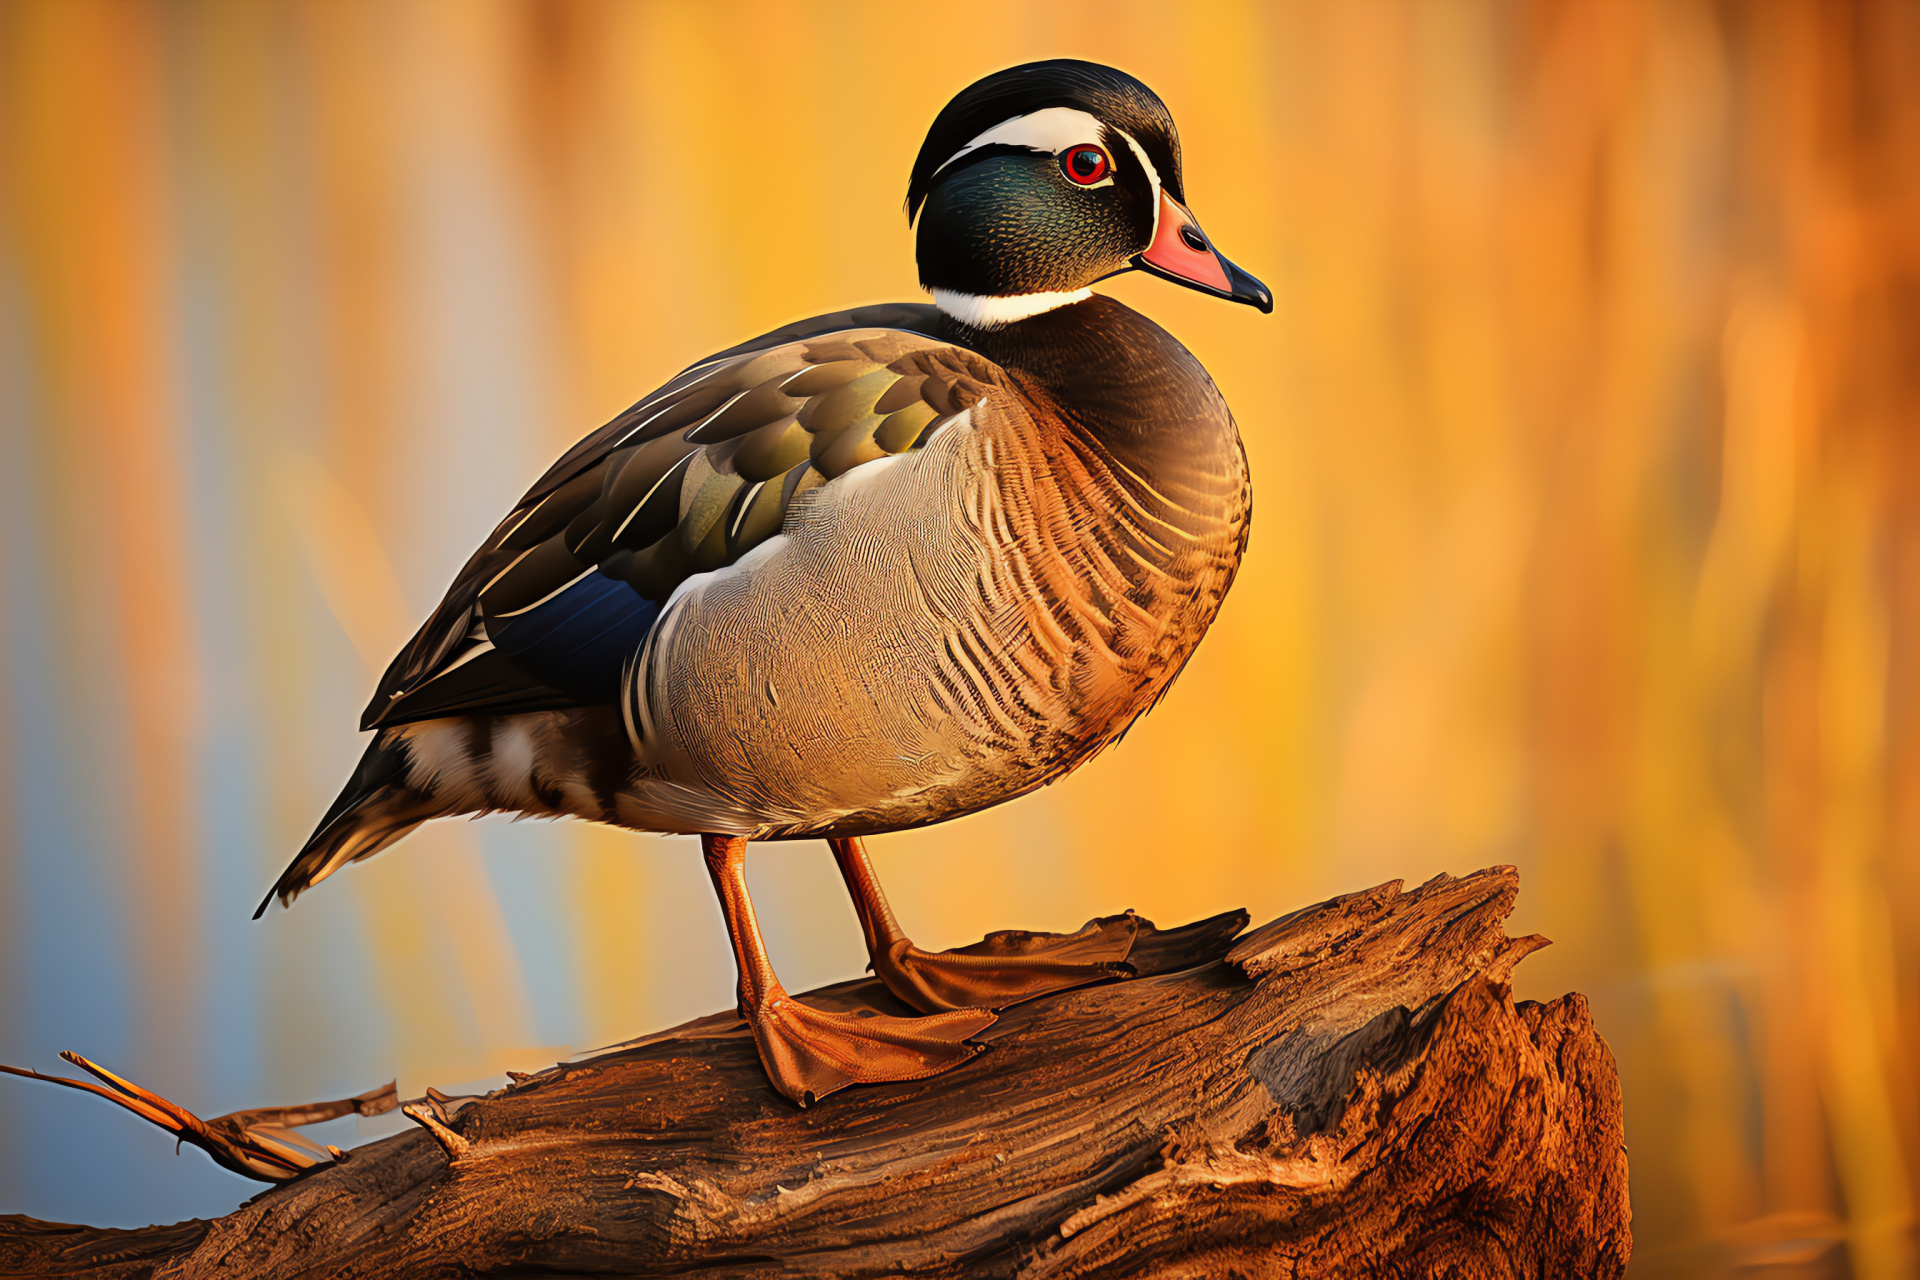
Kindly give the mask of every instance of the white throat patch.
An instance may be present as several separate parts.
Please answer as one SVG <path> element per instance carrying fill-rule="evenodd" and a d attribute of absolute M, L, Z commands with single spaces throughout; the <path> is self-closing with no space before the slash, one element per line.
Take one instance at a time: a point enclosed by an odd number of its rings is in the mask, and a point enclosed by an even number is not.
<path fill-rule="evenodd" d="M 1089 288 L 1002 296 L 973 295 L 934 287 L 930 291 L 935 305 L 944 313 L 970 327 L 980 329 L 995 328 L 1085 300 L 1093 296 Z"/>

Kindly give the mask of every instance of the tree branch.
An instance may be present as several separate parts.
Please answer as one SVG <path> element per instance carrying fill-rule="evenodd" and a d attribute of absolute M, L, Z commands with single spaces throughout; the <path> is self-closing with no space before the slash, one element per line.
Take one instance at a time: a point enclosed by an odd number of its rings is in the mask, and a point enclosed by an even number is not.
<path fill-rule="evenodd" d="M 1132 981 L 1068 992 L 1011 1009 L 986 1035 L 992 1050 L 967 1066 L 929 1080 L 846 1091 L 802 1112 L 771 1091 L 739 1020 L 726 1013 L 521 1079 L 482 1100 L 432 1098 L 407 1110 L 424 1128 L 360 1148 L 213 1221 L 125 1232 L 0 1219 L 0 1273 L 181 1277 L 451 1275 L 520 1270 L 581 1275 L 1023 1276 L 1619 1276 L 1631 1246 L 1616 1070 L 1580 996 L 1515 1006 L 1508 985 L 1514 964 L 1544 940 L 1505 936 L 1518 877 L 1499 868 L 1402 892 L 1396 883 L 1310 907 L 1230 941 L 1242 918 L 1223 917 L 1160 935 Z M 810 994 L 823 1007 L 901 1009 L 870 979 Z"/>

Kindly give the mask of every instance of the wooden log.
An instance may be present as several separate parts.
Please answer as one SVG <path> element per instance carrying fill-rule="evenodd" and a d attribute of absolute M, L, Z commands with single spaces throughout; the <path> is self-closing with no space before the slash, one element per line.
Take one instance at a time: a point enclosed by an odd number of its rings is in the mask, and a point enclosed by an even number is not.
<path fill-rule="evenodd" d="M 1544 941 L 1504 933 L 1519 881 L 1509 867 L 1401 890 L 1397 882 L 1306 908 L 1231 941 L 1244 915 L 1157 935 L 1136 979 L 1044 998 L 1006 1012 L 979 1060 L 932 1080 L 848 1090 L 801 1111 L 771 1091 L 738 1019 L 723 1014 L 521 1080 L 480 1100 L 434 1098 L 410 1110 L 423 1127 L 361 1148 L 213 1220 L 124 1232 L 0 1219 L 0 1273 L 127 1277 L 444 1276 L 519 1270 L 568 1275 L 889 1276 L 1619 1276 L 1631 1249 L 1618 1077 L 1581 996 L 1516 1005 L 1509 990 L 1513 964 Z M 870 979 L 809 994 L 821 1005 L 899 1010 Z"/>

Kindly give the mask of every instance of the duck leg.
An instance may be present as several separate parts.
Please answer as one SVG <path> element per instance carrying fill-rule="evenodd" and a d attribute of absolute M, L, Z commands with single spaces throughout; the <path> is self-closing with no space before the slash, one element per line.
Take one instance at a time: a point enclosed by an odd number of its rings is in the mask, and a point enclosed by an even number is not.
<path fill-rule="evenodd" d="M 875 973 L 898 999 L 925 1013 L 973 1007 L 1003 1008 L 1048 993 L 1135 973 L 1126 960 L 1139 933 L 1140 921 L 1130 913 L 1093 921 L 1074 935 L 1002 930 L 978 943 L 934 954 L 916 947 L 898 926 L 860 838 L 834 838 L 829 841 L 860 918 Z"/>
<path fill-rule="evenodd" d="M 751 1030 L 762 1062 L 776 1089 L 803 1106 L 850 1084 L 920 1079 L 972 1059 L 982 1048 L 966 1039 L 995 1022 L 996 1014 L 979 1007 L 917 1018 L 825 1012 L 800 1003 L 785 990 L 772 969 L 748 893 L 744 871 L 745 837 L 703 835 L 703 852 L 720 901 L 739 971 L 739 1009 Z"/>

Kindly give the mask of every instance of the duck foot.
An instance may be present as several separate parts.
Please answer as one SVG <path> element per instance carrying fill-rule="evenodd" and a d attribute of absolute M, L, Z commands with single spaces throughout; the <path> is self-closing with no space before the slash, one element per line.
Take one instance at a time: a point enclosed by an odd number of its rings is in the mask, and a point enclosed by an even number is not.
<path fill-rule="evenodd" d="M 1136 969 L 1126 961 L 1143 933 L 1153 933 L 1153 925 L 1130 912 L 1096 919 L 1072 934 L 1008 930 L 991 933 L 979 943 L 936 953 L 922 950 L 902 935 L 873 955 L 875 972 L 892 993 L 906 1003 L 925 1012 L 973 1007 L 1004 1008 L 1039 996 L 1092 983 L 1134 976 Z"/>
<path fill-rule="evenodd" d="M 1236 937 L 1247 928 L 1250 918 L 1245 909 L 1235 909 L 1181 926 L 1160 930 L 1149 920 L 1137 917 L 1139 927 L 1134 946 L 1125 959 L 1139 977 L 1171 973 L 1222 960 L 1231 948 Z"/>
<path fill-rule="evenodd" d="M 765 1068 L 777 1090 L 803 1107 L 851 1084 L 871 1084 L 920 1079 L 964 1064 L 986 1048 L 967 1039 L 997 1021 L 997 1014 L 979 1007 L 923 1017 L 901 1018 L 875 1012 L 841 1013 L 813 1009 L 778 989 L 756 1010 L 743 1010 Z"/>

